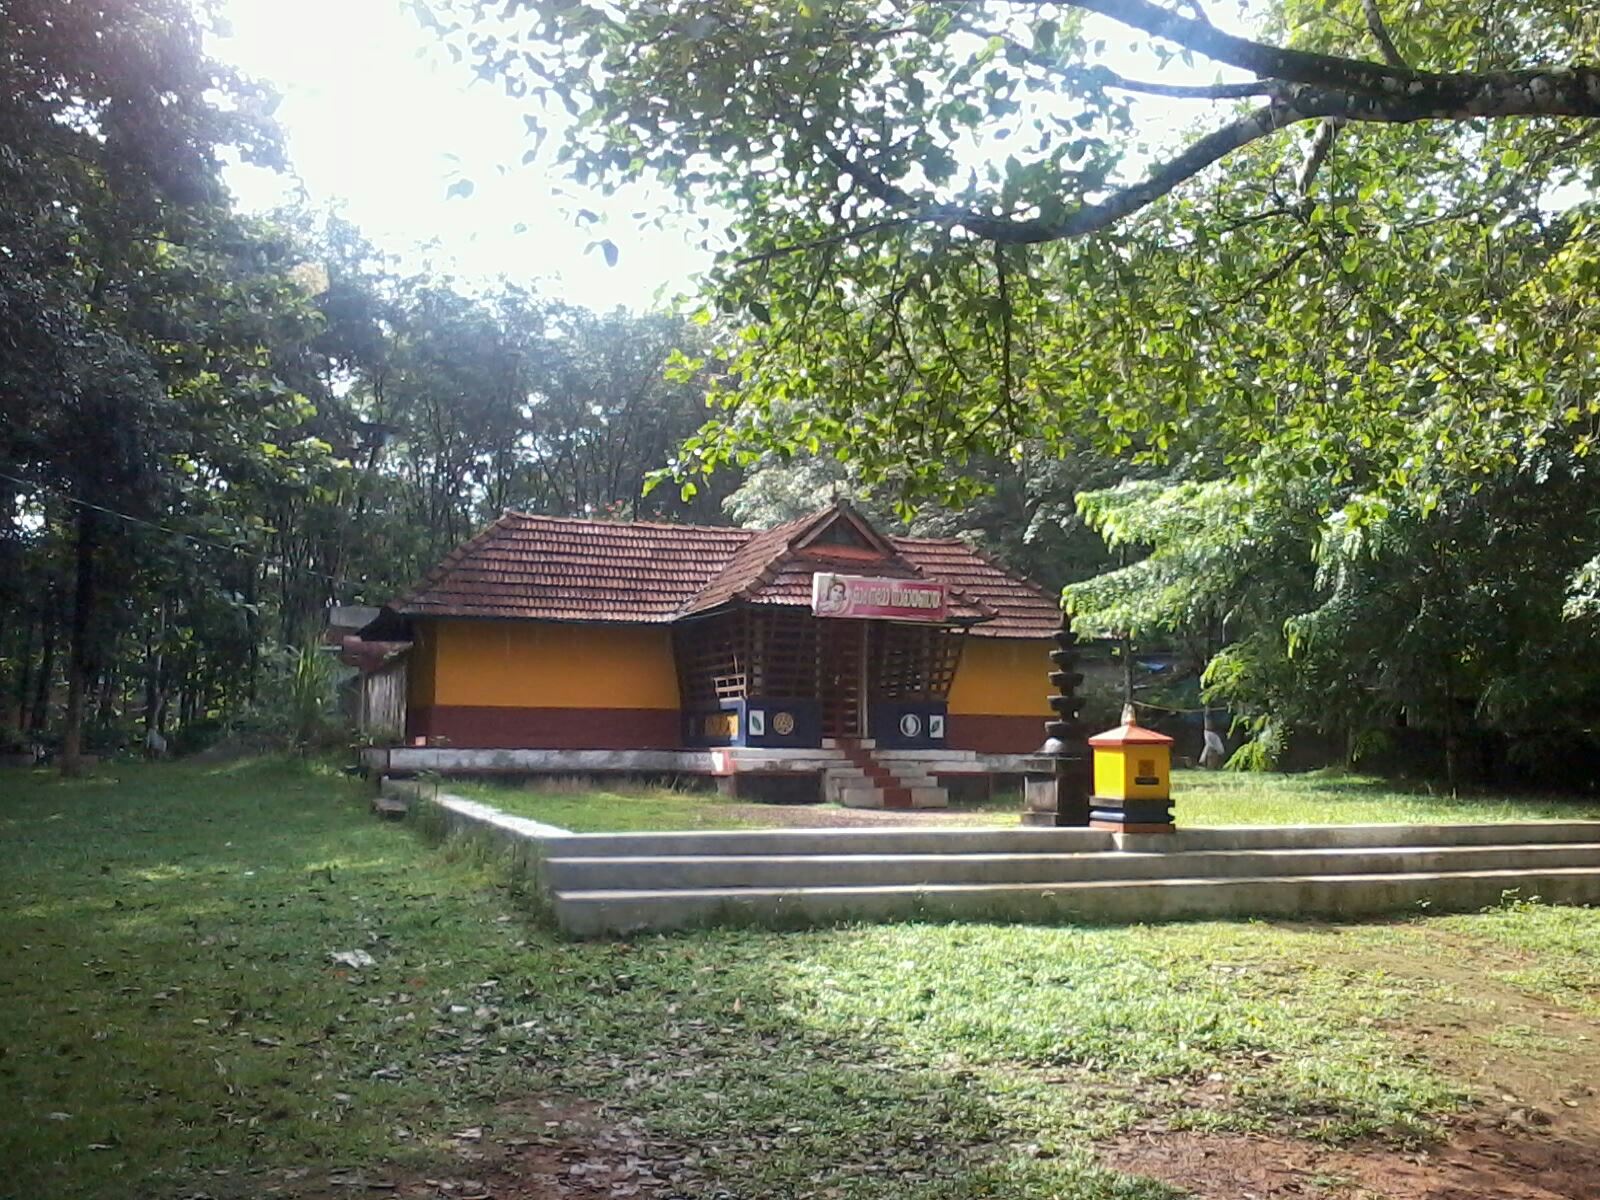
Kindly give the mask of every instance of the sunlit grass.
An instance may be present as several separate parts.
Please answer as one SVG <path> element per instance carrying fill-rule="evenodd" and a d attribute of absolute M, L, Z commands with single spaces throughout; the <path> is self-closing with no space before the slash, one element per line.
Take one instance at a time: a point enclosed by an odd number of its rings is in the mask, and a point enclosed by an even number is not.
<path fill-rule="evenodd" d="M 749 815 L 747 805 L 736 805 L 710 790 L 689 791 L 643 785 L 575 788 L 564 781 L 551 786 L 536 783 L 520 786 L 443 782 L 441 787 L 512 813 L 575 832 L 627 832 L 665 830 L 710 830 L 755 827 L 762 825 L 761 817 Z"/>
<path fill-rule="evenodd" d="M 1173 776 L 1174 811 L 1180 825 L 1440 823 L 1554 819 L 1600 819 L 1600 802 L 1487 795 L 1453 797 L 1424 790 L 1405 790 L 1378 778 L 1327 772 L 1296 775 L 1269 775 L 1180 769 Z M 441 786 L 523 816 L 577 832 L 730 829 L 789 824 L 782 807 L 734 804 L 710 790 L 683 790 L 641 785 L 606 787 L 582 786 L 569 781 L 519 786 L 443 781 Z M 974 824 L 1001 825 L 1016 823 L 1023 805 L 1020 793 L 1003 793 L 981 806 L 956 806 L 951 810 Z"/>
<path fill-rule="evenodd" d="M 1600 819 L 1600 803 L 1590 801 L 1486 795 L 1452 796 L 1420 789 L 1404 790 L 1374 777 L 1328 772 L 1293 775 L 1275 775 L 1216 771 L 1183 770 L 1174 773 L 1175 814 L 1180 824 L 1215 825 L 1493 822 L 1505 820 Z"/>
<path fill-rule="evenodd" d="M 1420 1136 L 1461 1100 L 1460 1084 L 1418 1054 L 1407 1030 L 1446 1007 L 1470 1015 L 1489 984 L 1589 1012 L 1600 994 L 1600 912 L 1519 904 L 1478 916 L 1348 926 L 1218 922 L 1143 928 L 908 925 L 779 933 L 730 929 L 604 945 L 557 938 L 469 853 L 368 814 L 364 788 L 335 772 L 290 761 L 213 768 L 128 766 L 90 783 L 4 776 L 0 804 L 8 851 L 0 869 L 0 1159 L 0 1196 L 46 1197 L 330 1195 L 317 1173 L 337 1165 L 461 1176 L 459 1130 L 485 1128 L 486 1138 L 546 1136 L 528 1098 L 567 1097 L 606 1104 L 607 1120 L 636 1117 L 650 1136 L 698 1156 L 681 1194 L 959 1200 L 989 1196 L 1158 1198 L 1164 1189 L 1115 1177 L 1094 1162 L 1093 1141 L 1144 1122 L 1318 1135 Z M 355 971 L 328 957 L 358 948 L 375 964 Z M 662 802 L 716 806 L 715 797 L 678 793 Z M 1503 1033 L 1507 1054 L 1544 1043 Z M 285 1170 L 313 1172 L 297 1186 Z"/>

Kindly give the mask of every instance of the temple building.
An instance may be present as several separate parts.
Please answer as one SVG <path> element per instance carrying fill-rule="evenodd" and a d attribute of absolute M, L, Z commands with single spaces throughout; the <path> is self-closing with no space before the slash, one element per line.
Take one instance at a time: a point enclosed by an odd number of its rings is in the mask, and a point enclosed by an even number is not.
<path fill-rule="evenodd" d="M 1060 623 L 1059 608 L 1038 586 L 1005 570 L 960 540 L 884 536 L 853 508 L 841 503 L 769 530 L 567 519 L 509 512 L 450 554 L 418 587 L 382 609 L 360 636 L 410 650 L 382 658 L 386 672 L 404 671 L 403 731 L 383 760 L 391 770 L 415 758 L 419 769 L 666 770 L 731 777 L 810 776 L 809 788 L 846 758 L 894 804 L 920 787 L 919 802 L 938 803 L 930 789 L 950 776 L 1005 773 L 1043 741 L 1051 635 Z"/>

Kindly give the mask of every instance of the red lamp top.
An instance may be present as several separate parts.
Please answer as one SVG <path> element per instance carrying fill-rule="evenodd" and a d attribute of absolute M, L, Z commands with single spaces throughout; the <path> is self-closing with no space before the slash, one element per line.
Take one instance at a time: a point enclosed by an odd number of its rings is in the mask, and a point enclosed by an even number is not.
<path fill-rule="evenodd" d="M 1144 728 L 1129 720 L 1118 727 L 1089 738 L 1088 745 L 1092 747 L 1110 747 L 1140 745 L 1173 745 L 1173 739 L 1156 731 Z"/>

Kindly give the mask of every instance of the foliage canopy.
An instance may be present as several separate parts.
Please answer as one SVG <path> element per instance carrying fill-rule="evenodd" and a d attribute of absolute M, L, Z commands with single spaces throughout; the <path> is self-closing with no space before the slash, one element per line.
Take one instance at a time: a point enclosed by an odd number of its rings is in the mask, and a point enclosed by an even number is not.
<path fill-rule="evenodd" d="M 683 473 L 762 451 L 824 448 L 855 463 L 868 483 L 958 499 L 975 485 L 950 467 L 983 457 L 1093 446 L 1141 462 L 1201 454 L 1241 474 L 1267 454 L 1282 477 L 1339 476 L 1366 490 L 1435 496 L 1437 470 L 1493 471 L 1553 425 L 1576 424 L 1592 439 L 1597 232 L 1578 196 L 1595 182 L 1600 91 L 1600 19 L 1586 3 L 1482 1 L 1448 6 L 1288 0 L 1262 13 L 1258 38 L 1223 31 L 1195 5 L 1103 0 L 1082 3 L 817 0 L 805 4 L 570 0 L 490 5 L 465 1 L 428 17 L 476 69 L 530 105 L 529 126 L 542 135 L 545 106 L 563 104 L 573 117 L 557 154 L 578 181 L 605 189 L 649 176 L 667 183 L 719 253 L 707 283 L 715 309 L 744 323 L 725 355 L 724 411 L 684 450 Z M 1226 78 L 1195 83 L 1131 78 L 1108 65 L 1107 42 L 1131 35 L 1166 60 L 1210 60 Z M 1140 127 L 1149 95 L 1211 106 L 1186 146 L 1151 158 Z"/>

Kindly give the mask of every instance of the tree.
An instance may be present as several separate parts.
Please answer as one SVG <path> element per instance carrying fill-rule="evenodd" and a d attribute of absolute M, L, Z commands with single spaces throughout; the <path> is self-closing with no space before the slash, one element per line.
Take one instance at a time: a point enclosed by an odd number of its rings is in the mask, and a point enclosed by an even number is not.
<path fill-rule="evenodd" d="M 1211 683 L 1256 725 L 1360 736 L 1406 718 L 1450 742 L 1468 725 L 1525 736 L 1531 680 L 1504 648 L 1541 662 L 1559 645 L 1584 658 L 1585 627 L 1559 619 L 1563 592 L 1578 615 L 1592 602 L 1595 531 L 1536 528 L 1578 497 L 1600 426 L 1600 231 L 1592 198 L 1600 178 L 1600 18 L 1590 4 L 1478 1 L 1428 9 L 1369 0 L 1278 0 L 1246 37 L 1213 23 L 1195 2 L 1131 0 L 764 4 L 579 2 L 496 11 L 459 3 L 440 33 L 526 103 L 564 102 L 573 116 L 558 155 L 579 182 L 603 189 L 653 175 L 700 221 L 718 261 L 706 280 L 709 306 L 740 329 L 721 346 L 720 411 L 679 460 L 683 476 L 730 460 L 771 462 L 826 447 L 861 485 L 965 508 L 998 482 L 986 464 L 1062 460 L 1086 450 L 1115 457 L 1148 482 L 1087 500 L 1087 519 L 1124 541 L 1133 563 L 1072 590 L 1087 623 L 1122 632 L 1143 626 L 1221 646 Z M 1153 97 L 1198 105 L 1193 131 L 1176 150 L 1148 151 L 1141 126 Z M 1104 49 L 1120 30 L 1165 59 L 1213 63 L 1216 76 L 1116 70 Z M 1544 673 L 1573 712 L 1587 712 L 1587 669 Z M 1039 512 L 1074 520 L 1070 492 L 1104 485 L 1063 476 Z M 1490 540 L 1497 553 L 1462 552 L 1463 537 Z M 1531 588 L 1526 604 L 1506 599 L 1518 577 Z"/>
<path fill-rule="evenodd" d="M 1079 506 L 1110 543 L 1133 551 L 1137 561 L 1066 590 L 1079 630 L 1186 638 L 1206 644 L 1208 697 L 1230 709 L 1252 738 L 1239 753 L 1236 765 L 1269 766 L 1282 762 L 1295 743 L 1318 742 L 1346 761 L 1398 762 L 1436 772 L 1448 782 L 1514 768 L 1525 778 L 1593 787 L 1598 781 L 1562 769 L 1569 756 L 1548 754 L 1553 743 L 1585 743 L 1600 708 L 1600 678 L 1592 668 L 1598 632 L 1581 570 L 1600 534 L 1595 476 L 1568 436 L 1539 451 L 1536 463 L 1449 487 L 1427 512 L 1406 502 L 1355 521 L 1325 519 L 1347 499 L 1324 479 L 1271 490 L 1221 481 L 1153 481 L 1085 494 Z"/>
<path fill-rule="evenodd" d="M 719 262 L 707 280 L 714 305 L 748 324 L 726 353 L 728 415 L 713 421 L 682 464 L 688 470 L 819 441 L 855 464 L 865 483 L 964 500 L 977 486 L 950 466 L 1013 455 L 1031 442 L 1059 452 L 1087 434 L 1109 452 L 1160 461 L 1206 440 L 1232 463 L 1247 462 L 1265 440 L 1300 448 L 1307 469 L 1351 473 L 1403 490 L 1406 458 L 1437 440 L 1467 468 L 1485 467 L 1592 392 L 1592 357 L 1566 339 L 1573 327 L 1592 333 L 1593 228 L 1561 188 L 1595 176 L 1600 80 L 1589 65 L 1600 43 L 1592 5 L 1478 0 L 1426 18 L 1365 0 L 1275 5 L 1260 39 L 1224 32 L 1193 6 L 1130 0 L 764 4 L 597 2 L 459 6 L 438 27 L 485 74 L 531 102 L 563 101 L 576 116 L 558 153 L 578 180 L 603 189 L 653 176 L 701 219 Z M 1243 77 L 1201 84 L 1129 79 L 1098 61 L 1103 39 L 1084 24 L 1087 13 L 1119 24 L 1171 57 L 1201 56 Z M 1139 95 L 1226 105 L 1185 148 L 1147 170 L 1136 153 Z M 1561 257 L 1577 293 L 1548 291 L 1540 274 Z M 1368 370 L 1374 347 L 1385 347 L 1382 372 Z M 1300 126 L 1311 131 L 1302 147 L 1284 146 Z"/>

